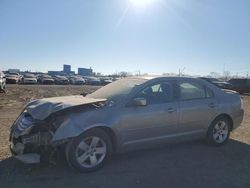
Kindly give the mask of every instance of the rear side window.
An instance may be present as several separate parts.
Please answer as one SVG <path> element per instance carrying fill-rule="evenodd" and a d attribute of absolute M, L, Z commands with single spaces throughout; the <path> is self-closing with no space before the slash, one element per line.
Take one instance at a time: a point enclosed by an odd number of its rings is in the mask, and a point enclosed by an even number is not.
<path fill-rule="evenodd" d="M 193 82 L 189 82 L 185 81 L 179 84 L 180 95 L 180 99 L 183 100 L 185 100 L 200 99 L 213 97 L 213 92 L 208 88 L 198 83 Z"/>

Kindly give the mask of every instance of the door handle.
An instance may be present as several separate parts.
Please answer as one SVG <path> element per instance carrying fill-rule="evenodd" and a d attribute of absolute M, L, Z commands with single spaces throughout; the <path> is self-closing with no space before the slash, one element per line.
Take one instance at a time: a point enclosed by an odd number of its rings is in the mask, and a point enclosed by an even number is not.
<path fill-rule="evenodd" d="M 168 108 L 167 111 L 168 113 L 172 113 L 176 111 L 176 109 L 172 108 Z"/>
<path fill-rule="evenodd" d="M 215 106 L 215 103 L 210 103 L 207 105 L 211 108 L 215 108 L 216 104 Z"/>

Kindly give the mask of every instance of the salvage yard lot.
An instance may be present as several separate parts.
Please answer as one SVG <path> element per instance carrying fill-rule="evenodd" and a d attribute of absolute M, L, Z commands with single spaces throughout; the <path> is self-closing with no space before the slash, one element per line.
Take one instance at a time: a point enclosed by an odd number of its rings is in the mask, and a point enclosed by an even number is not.
<path fill-rule="evenodd" d="M 244 120 L 241 127 L 234 131 L 228 143 L 221 147 L 212 147 L 207 145 L 201 140 L 189 142 L 172 144 L 168 144 L 164 146 L 122 154 L 116 155 L 99 171 L 88 174 L 78 174 L 69 169 L 63 160 L 54 165 L 25 165 L 10 157 L 8 137 L 11 124 L 16 118 L 21 111 L 25 103 L 32 99 L 47 97 L 77 94 L 94 91 L 99 87 L 92 86 L 70 86 L 18 85 L 8 85 L 6 94 L 1 93 L 0 98 L 0 179 L 1 187 L 61 187 L 117 187 L 193 187 L 250 187 L 250 96 L 243 95 L 245 113 Z"/>

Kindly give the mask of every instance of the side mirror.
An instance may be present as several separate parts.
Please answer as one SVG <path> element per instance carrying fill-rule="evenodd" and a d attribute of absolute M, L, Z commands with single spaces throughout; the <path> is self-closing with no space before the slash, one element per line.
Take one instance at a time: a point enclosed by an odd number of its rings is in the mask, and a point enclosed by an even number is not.
<path fill-rule="evenodd" d="M 135 106 L 146 106 L 147 104 L 147 102 L 145 98 L 139 97 L 141 98 L 134 98 L 132 101 L 132 105 Z"/>

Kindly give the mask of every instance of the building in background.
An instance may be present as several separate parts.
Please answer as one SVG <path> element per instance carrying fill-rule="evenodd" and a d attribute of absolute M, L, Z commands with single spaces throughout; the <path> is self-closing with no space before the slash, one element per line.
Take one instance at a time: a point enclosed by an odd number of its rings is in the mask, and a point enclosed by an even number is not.
<path fill-rule="evenodd" d="M 63 67 L 63 72 L 67 74 L 71 73 L 71 65 L 68 65 L 64 64 Z"/>
<path fill-rule="evenodd" d="M 8 69 L 8 72 L 11 73 L 20 73 L 20 69 Z"/>
<path fill-rule="evenodd" d="M 78 68 L 78 75 L 85 76 L 92 76 L 93 75 L 93 71 L 92 68 L 87 69 L 89 68 Z"/>
<path fill-rule="evenodd" d="M 62 71 L 48 71 L 48 74 L 51 76 L 61 75 L 65 75 L 66 74 Z"/>

